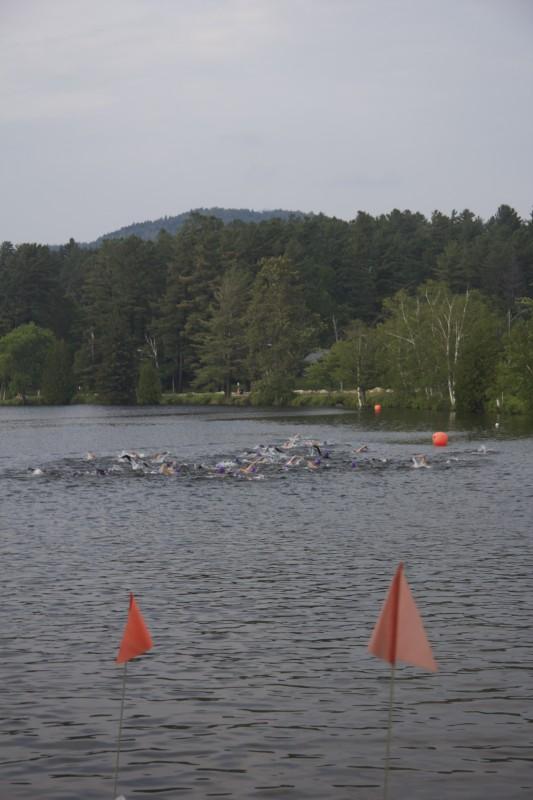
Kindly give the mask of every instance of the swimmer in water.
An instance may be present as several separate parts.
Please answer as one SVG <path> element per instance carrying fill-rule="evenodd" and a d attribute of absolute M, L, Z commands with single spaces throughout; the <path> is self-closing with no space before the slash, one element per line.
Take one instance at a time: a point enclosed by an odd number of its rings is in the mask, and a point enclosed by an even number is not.
<path fill-rule="evenodd" d="M 176 475 L 176 470 L 174 465 L 170 462 L 164 462 L 159 469 L 159 474 L 167 476 L 172 476 Z"/>
<path fill-rule="evenodd" d="M 168 451 L 161 452 L 156 452 L 146 457 L 152 462 L 161 464 L 166 460 L 169 455 Z"/>
<path fill-rule="evenodd" d="M 262 459 L 257 459 L 249 463 L 246 467 L 240 467 L 239 472 L 243 474 L 249 474 L 257 472 L 257 463 L 264 463 Z"/>
<path fill-rule="evenodd" d="M 296 435 L 291 436 L 287 441 L 282 444 L 281 443 L 281 448 L 286 449 L 292 449 L 297 446 L 300 438 L 299 434 L 294 434 Z"/>
<path fill-rule="evenodd" d="M 420 454 L 412 456 L 412 467 L 416 469 L 423 468 L 430 468 L 430 464 L 428 463 L 427 458 L 424 454 Z"/>
<path fill-rule="evenodd" d="M 292 455 L 288 460 L 287 459 L 286 466 L 290 467 L 295 466 L 299 466 L 302 462 L 304 457 L 296 455 Z"/>

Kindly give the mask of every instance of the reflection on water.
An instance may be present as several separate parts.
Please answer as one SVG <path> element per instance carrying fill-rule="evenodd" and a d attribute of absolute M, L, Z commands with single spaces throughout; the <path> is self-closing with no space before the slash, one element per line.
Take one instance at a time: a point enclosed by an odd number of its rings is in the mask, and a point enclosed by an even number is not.
<path fill-rule="evenodd" d="M 154 650 L 129 666 L 120 788 L 127 797 L 329 798 L 380 798 L 388 692 L 388 666 L 368 655 L 365 647 L 397 562 L 402 558 L 441 670 L 435 675 L 405 666 L 399 669 L 395 706 L 391 796 L 417 798 L 526 798 L 532 794 L 531 660 L 531 525 L 533 473 L 530 430 L 432 417 L 277 413 L 229 409 L 0 409 L 3 572 L 0 798 L 110 797 L 120 698 L 120 670 L 113 664 L 127 612 L 127 591 L 134 590 L 155 642 Z M 447 450 L 432 449 L 430 433 L 439 428 L 451 433 Z M 123 451 L 139 453 L 149 466 L 139 471 L 118 458 Z M 254 473 L 239 472 L 270 447 L 275 448 Z M 412 457 L 425 452 L 432 468 L 414 468 Z M 167 460 L 181 466 L 172 477 L 158 471 Z M 300 465 L 286 466 L 291 454 L 302 456 Z M 296 434 L 300 437 L 294 449 L 281 447 Z M 148 457 L 165 452 L 163 462 L 151 464 Z"/>

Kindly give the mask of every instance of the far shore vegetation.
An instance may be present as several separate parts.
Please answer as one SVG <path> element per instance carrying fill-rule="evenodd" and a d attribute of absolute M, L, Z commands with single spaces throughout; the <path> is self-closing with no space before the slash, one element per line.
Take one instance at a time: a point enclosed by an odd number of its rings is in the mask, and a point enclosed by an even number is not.
<path fill-rule="evenodd" d="M 517 414 L 533 414 L 533 218 L 523 221 L 510 206 L 501 206 L 486 223 L 467 210 L 448 216 L 436 211 L 429 220 L 419 213 L 395 210 L 375 218 L 361 211 L 351 223 L 317 214 L 259 221 L 223 220 L 193 212 L 175 235 L 161 230 L 152 241 L 132 236 L 104 241 L 96 248 L 79 247 L 74 241 L 55 249 L 40 244 L 0 245 L 0 404 L 196 404 L 245 406 L 371 408 L 378 401 L 383 407 Z"/>

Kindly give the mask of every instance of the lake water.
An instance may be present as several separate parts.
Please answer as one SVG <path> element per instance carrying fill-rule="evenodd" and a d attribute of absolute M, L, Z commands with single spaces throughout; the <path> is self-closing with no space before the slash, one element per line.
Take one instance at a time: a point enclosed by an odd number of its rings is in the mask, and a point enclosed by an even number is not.
<path fill-rule="evenodd" d="M 0 798 L 111 798 L 123 670 L 114 663 L 127 615 L 128 592 L 133 590 L 155 642 L 152 652 L 129 663 L 119 789 L 130 798 L 270 798 L 338 800 L 381 798 L 390 667 L 369 655 L 366 646 L 398 562 L 402 560 L 440 669 L 435 675 L 407 665 L 397 668 L 390 798 L 488 800 L 530 798 L 533 792 L 532 617 L 533 428 L 517 422 L 487 423 L 417 415 L 277 412 L 237 408 L 0 408 L 0 466 L 2 569 L 0 684 Z M 179 464 L 176 476 L 161 475 L 155 453 L 165 451 Z M 442 429 L 451 435 L 448 448 L 432 448 L 431 432 Z M 411 457 L 426 453 L 432 468 L 413 469 Z M 117 459 L 122 451 L 143 453 L 139 460 Z M 288 453 L 302 454 L 302 463 L 287 466 Z M 296 434 L 299 438 L 292 452 L 280 446 Z M 261 452 L 266 457 L 251 470 L 243 471 Z M 353 454 L 364 443 L 369 451 Z"/>

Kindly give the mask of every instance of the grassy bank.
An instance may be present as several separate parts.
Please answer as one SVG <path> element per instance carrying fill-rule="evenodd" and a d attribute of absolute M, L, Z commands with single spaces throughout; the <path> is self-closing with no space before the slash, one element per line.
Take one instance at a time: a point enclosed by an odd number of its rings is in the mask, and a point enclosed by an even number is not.
<path fill-rule="evenodd" d="M 298 390 L 293 393 L 292 398 L 286 407 L 295 408 L 344 408 L 352 410 L 360 408 L 357 393 L 352 391 L 315 391 Z M 184 393 L 178 394 L 164 393 L 161 404 L 170 405 L 218 405 L 243 407 L 256 405 L 253 394 L 249 393 L 233 394 L 230 398 L 226 398 L 222 392 L 205 392 L 201 393 Z M 380 403 L 384 406 L 391 405 L 390 396 L 387 392 L 379 390 L 368 395 L 366 406 L 371 407 L 376 403 Z"/>
<path fill-rule="evenodd" d="M 223 392 L 186 392 L 184 393 L 163 393 L 161 403 L 163 405 L 205 405 L 228 406 L 246 406 L 251 405 L 250 395 L 248 393 L 239 395 L 233 394 L 230 398 L 226 398 Z"/>
<path fill-rule="evenodd" d="M 383 408 L 418 411 L 449 411 L 449 407 L 444 398 L 433 397 L 431 401 L 421 394 L 403 397 L 381 388 L 377 388 L 367 392 L 364 405 L 360 406 L 358 394 L 353 390 L 295 390 L 285 408 L 336 408 L 350 410 L 371 409 L 378 403 Z M 221 406 L 232 407 L 263 406 L 268 405 L 257 400 L 251 392 L 233 393 L 229 399 L 221 392 L 194 392 L 172 393 L 167 392 L 162 394 L 161 405 L 186 406 Z M 487 413 L 515 416 L 529 415 L 527 409 L 520 403 L 509 396 L 503 408 L 489 407 Z M 47 405 L 38 394 L 26 396 L 25 402 L 20 396 L 7 399 L 0 399 L 0 405 L 5 407 L 38 406 Z M 108 405 L 95 394 L 78 393 L 72 400 L 72 405 L 80 404 L 95 405 Z"/>

